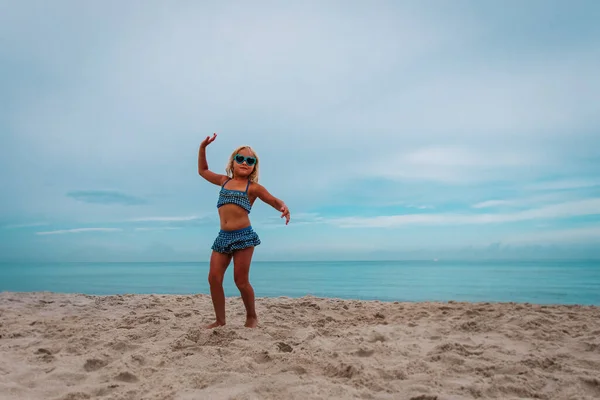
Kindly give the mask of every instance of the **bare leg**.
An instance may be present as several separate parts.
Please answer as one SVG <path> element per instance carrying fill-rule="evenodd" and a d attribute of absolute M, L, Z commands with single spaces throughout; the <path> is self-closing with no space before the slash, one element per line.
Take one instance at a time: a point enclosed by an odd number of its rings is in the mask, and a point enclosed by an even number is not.
<path fill-rule="evenodd" d="M 250 247 L 245 249 L 236 251 L 233 256 L 234 266 L 234 281 L 239 290 L 246 309 L 246 321 L 245 326 L 252 328 L 256 327 L 258 323 L 255 307 L 255 298 L 254 291 L 249 281 L 249 273 L 254 247 Z"/>
<path fill-rule="evenodd" d="M 210 268 L 208 276 L 210 287 L 211 296 L 216 317 L 216 321 L 209 325 L 205 326 L 205 328 L 214 328 L 218 326 L 222 326 L 226 324 L 225 303 L 225 297 L 223 287 L 223 283 L 224 275 L 232 257 L 231 255 L 220 253 L 213 251 L 210 260 Z"/>

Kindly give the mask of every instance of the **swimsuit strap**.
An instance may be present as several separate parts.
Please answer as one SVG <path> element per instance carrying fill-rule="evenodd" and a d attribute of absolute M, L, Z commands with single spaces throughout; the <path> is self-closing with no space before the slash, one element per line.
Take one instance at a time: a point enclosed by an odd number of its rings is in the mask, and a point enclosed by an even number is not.
<path fill-rule="evenodd" d="M 246 194 L 248 191 L 248 189 L 250 184 L 250 180 L 248 180 L 247 186 L 245 192 Z"/>
<path fill-rule="evenodd" d="M 231 180 L 231 178 L 229 178 L 223 183 L 222 188 L 224 188 L 225 184 Z"/>

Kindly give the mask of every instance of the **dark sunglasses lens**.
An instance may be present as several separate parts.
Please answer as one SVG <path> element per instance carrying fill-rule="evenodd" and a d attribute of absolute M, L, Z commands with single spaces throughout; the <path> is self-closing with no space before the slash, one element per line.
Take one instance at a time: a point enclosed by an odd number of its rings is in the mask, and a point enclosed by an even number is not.
<path fill-rule="evenodd" d="M 250 157 L 246 159 L 247 164 L 250 166 L 254 165 L 256 163 L 256 159 L 251 157 Z"/>
<path fill-rule="evenodd" d="M 235 158 L 236 162 L 241 163 L 239 164 L 243 163 L 244 159 L 244 157 L 239 155 L 238 154 Z"/>

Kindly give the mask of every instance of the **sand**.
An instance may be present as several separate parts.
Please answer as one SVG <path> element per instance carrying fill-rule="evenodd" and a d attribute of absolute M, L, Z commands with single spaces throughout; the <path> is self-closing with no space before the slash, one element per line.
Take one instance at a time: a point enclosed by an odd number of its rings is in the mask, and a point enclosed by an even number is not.
<path fill-rule="evenodd" d="M 200 329 L 201 325 L 213 321 L 212 304 L 208 295 L 134 295 L 94 296 L 70 294 L 2 292 L 0 296 L 0 399 L 11 399 L 303 399 L 593 399 L 600 399 L 600 308 L 589 306 L 544 306 L 527 304 L 465 303 L 392 303 L 314 298 L 256 299 L 261 326 L 255 329 L 244 328 L 244 310 L 240 297 L 227 298 L 228 325 L 214 330 Z"/>

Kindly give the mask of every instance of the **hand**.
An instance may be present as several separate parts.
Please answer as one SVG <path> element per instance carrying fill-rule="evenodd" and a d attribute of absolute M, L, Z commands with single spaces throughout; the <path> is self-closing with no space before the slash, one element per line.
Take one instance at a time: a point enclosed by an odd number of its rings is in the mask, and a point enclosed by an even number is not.
<path fill-rule="evenodd" d="M 212 137 L 207 136 L 201 143 L 201 147 L 205 147 L 207 146 L 215 140 L 217 135 L 215 132 Z"/>
<path fill-rule="evenodd" d="M 280 210 L 282 213 L 281 218 L 285 217 L 286 219 L 286 226 L 289 222 L 290 218 L 290 212 L 286 205 L 283 205 Z"/>

